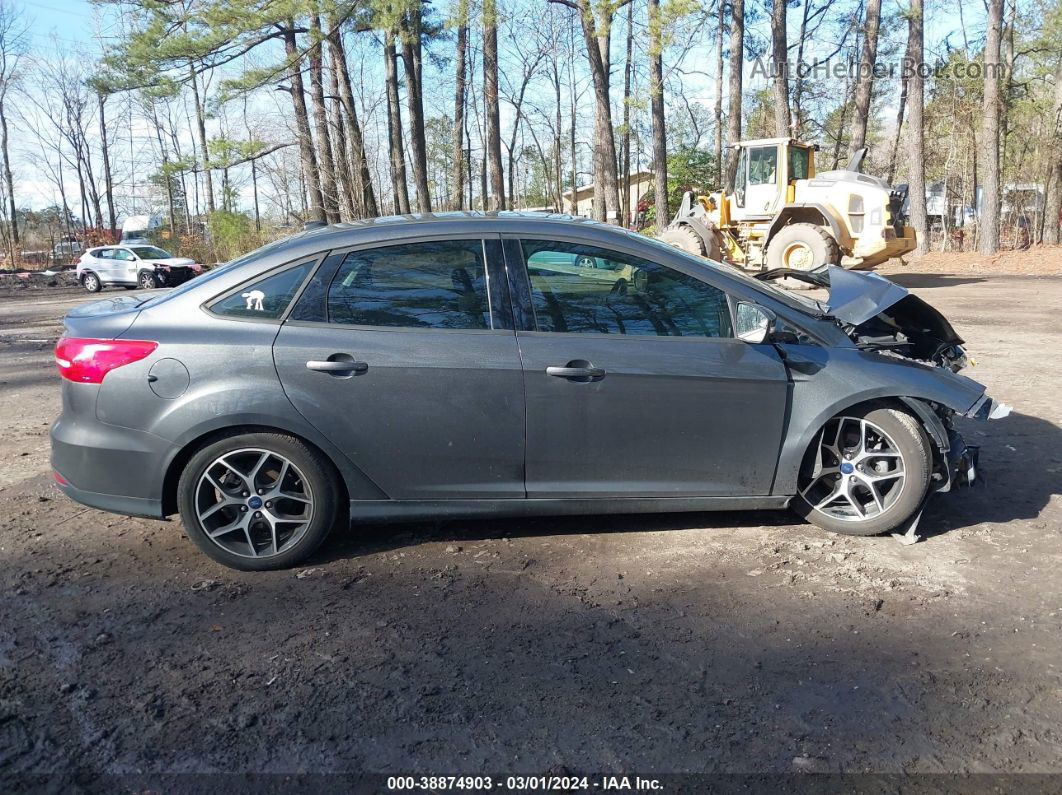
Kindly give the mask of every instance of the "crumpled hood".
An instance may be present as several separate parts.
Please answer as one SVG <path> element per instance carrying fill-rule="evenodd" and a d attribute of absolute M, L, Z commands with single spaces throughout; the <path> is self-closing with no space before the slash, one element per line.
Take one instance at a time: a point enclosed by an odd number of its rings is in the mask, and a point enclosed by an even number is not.
<path fill-rule="evenodd" d="M 875 273 L 846 270 L 838 266 L 830 265 L 827 269 L 825 286 L 830 290 L 827 306 L 827 313 L 845 323 L 857 326 L 874 317 L 910 295 L 906 289 Z"/>

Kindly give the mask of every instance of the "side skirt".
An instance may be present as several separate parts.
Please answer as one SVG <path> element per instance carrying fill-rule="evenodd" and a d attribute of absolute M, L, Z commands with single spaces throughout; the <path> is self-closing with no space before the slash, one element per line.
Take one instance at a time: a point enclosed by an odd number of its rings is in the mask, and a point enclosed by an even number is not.
<path fill-rule="evenodd" d="M 412 500 L 350 500 L 350 516 L 352 522 L 378 522 L 467 517 L 506 517 L 597 514 L 622 514 L 777 509 L 787 508 L 791 496 L 746 496 L 742 497 L 700 497 L 552 499 Z"/>

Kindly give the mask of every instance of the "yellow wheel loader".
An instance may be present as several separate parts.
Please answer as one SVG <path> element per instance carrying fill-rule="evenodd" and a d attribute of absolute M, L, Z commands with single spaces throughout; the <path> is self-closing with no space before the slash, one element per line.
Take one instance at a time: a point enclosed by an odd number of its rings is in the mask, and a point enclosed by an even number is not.
<path fill-rule="evenodd" d="M 684 195 L 679 212 L 658 238 L 691 253 L 756 270 L 791 269 L 805 271 L 832 264 L 851 269 L 869 269 L 893 257 L 898 257 L 915 249 L 915 234 L 902 213 L 905 192 L 893 189 L 881 179 L 859 172 L 867 149 L 856 154 L 846 169 L 815 173 L 814 154 L 818 146 L 787 138 L 740 141 L 734 192 L 699 196 L 690 191 Z"/>

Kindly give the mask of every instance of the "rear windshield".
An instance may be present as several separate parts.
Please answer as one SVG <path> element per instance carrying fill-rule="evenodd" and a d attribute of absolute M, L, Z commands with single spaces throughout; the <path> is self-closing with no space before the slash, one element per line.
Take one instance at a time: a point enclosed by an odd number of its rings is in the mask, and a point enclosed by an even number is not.
<path fill-rule="evenodd" d="M 186 282 L 181 285 L 166 292 L 149 297 L 137 306 L 144 308 L 156 305 L 182 294 L 222 275 L 233 269 L 241 266 L 265 254 L 290 238 L 285 238 L 280 240 L 269 243 L 262 247 L 229 262 L 217 266 L 203 275 Z"/>

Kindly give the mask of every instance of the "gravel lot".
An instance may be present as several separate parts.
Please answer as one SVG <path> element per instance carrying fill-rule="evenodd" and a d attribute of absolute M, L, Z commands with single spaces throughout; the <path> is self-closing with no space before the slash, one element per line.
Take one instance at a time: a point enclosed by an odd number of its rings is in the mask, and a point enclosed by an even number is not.
<path fill-rule="evenodd" d="M 0 561 L 0 777 L 50 773 L 49 784 L 99 786 L 102 774 L 216 772 L 544 773 L 551 770 L 654 774 L 689 771 L 1062 772 L 1062 277 L 905 274 L 894 277 L 945 312 L 979 363 L 969 373 L 1017 411 L 1003 422 L 966 424 L 969 442 L 982 444 L 985 486 L 936 498 L 922 523 L 925 541 L 908 547 L 891 538 L 849 538 L 826 534 L 783 512 L 453 522 L 364 528 L 330 542 L 309 567 L 294 571 L 245 575 L 218 567 L 195 550 L 176 522 L 145 521 L 101 513 L 67 501 L 50 482 L 47 428 L 59 410 L 58 379 L 50 357 L 63 312 L 90 296 L 70 290 L 0 297 Z"/>

